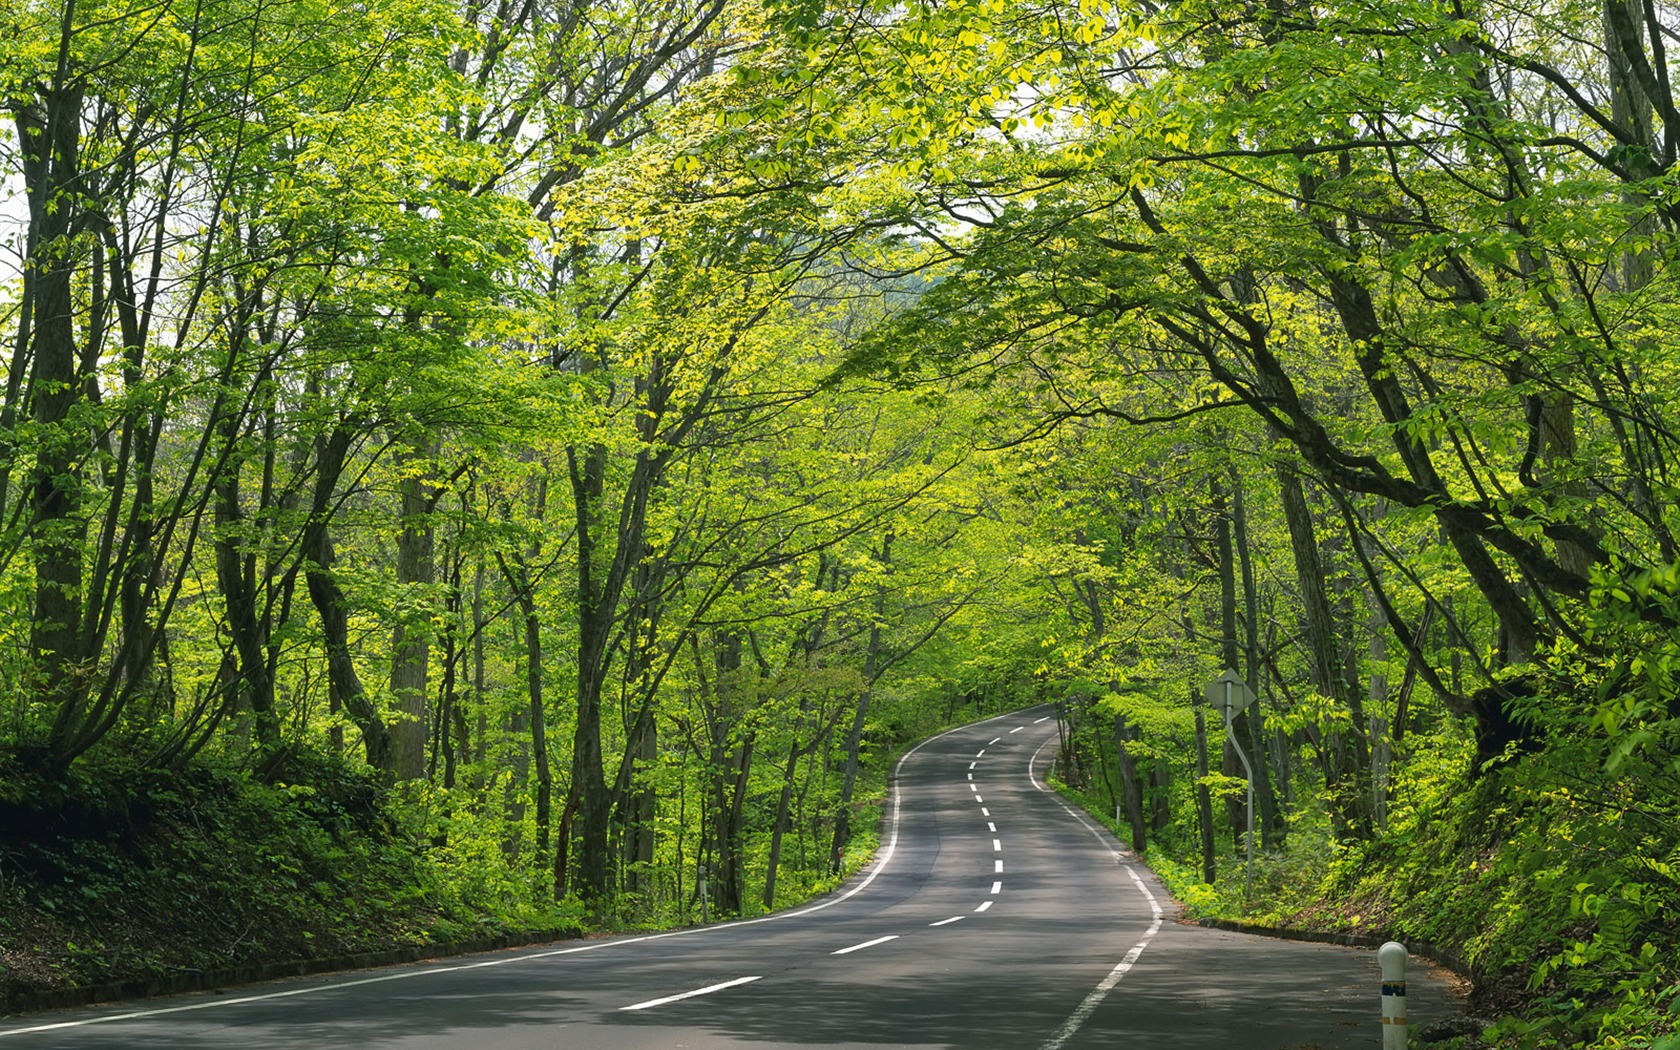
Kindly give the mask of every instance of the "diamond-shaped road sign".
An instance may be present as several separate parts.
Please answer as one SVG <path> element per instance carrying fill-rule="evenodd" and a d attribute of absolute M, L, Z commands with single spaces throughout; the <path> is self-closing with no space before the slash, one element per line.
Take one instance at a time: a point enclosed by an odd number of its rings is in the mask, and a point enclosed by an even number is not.
<path fill-rule="evenodd" d="M 1235 671 L 1228 669 L 1205 686 L 1204 692 L 1209 704 L 1220 711 L 1227 722 L 1257 699 L 1256 695 Z"/>

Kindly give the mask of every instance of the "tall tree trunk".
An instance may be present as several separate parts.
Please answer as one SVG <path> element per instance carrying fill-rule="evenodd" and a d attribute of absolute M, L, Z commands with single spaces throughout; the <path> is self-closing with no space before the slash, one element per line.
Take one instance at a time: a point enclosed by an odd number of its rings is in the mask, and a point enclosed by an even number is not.
<path fill-rule="evenodd" d="M 865 659 L 864 678 L 866 685 L 858 698 L 853 720 L 847 736 L 845 761 L 839 804 L 836 814 L 834 832 L 830 850 L 829 871 L 838 875 L 843 869 L 845 848 L 850 836 L 851 804 L 855 788 L 862 738 L 881 655 L 882 637 L 880 625 L 885 613 L 884 597 L 877 593 Z M 884 537 L 880 560 L 882 566 L 890 565 L 893 537 L 890 532 Z"/>
<path fill-rule="evenodd" d="M 1342 687 L 1349 713 L 1351 727 L 1341 744 L 1362 792 L 1359 798 L 1359 815 L 1366 827 L 1373 826 L 1376 802 L 1372 768 L 1372 724 L 1365 701 L 1366 694 L 1360 683 L 1360 647 L 1350 641 L 1339 646 L 1342 662 Z M 1351 582 L 1354 578 L 1352 569 L 1342 565 L 1349 543 L 1357 542 L 1357 538 L 1343 532 L 1333 530 L 1334 541 L 1325 546 L 1333 559 L 1330 566 L 1340 624 L 1337 638 L 1357 637 L 1363 618 L 1360 614 L 1359 589 Z"/>
<path fill-rule="evenodd" d="M 576 715 L 569 791 L 582 824 L 568 837 L 576 842 L 576 863 L 566 867 L 576 877 L 568 881 L 581 896 L 592 901 L 604 898 L 609 890 L 609 802 L 605 779 L 601 737 L 601 702 L 608 661 L 611 630 L 617 610 L 616 596 L 610 587 L 612 566 L 599 564 L 607 556 L 599 549 L 602 529 L 601 503 L 604 492 L 607 448 L 597 445 L 568 451 L 577 523 L 577 568 L 578 642 Z M 618 542 L 624 544 L 628 539 L 620 534 Z"/>
<path fill-rule="evenodd" d="M 802 754 L 797 741 L 789 746 L 772 832 L 762 902 L 765 910 L 774 908 L 778 875 L 784 837 L 788 828 L 798 761 Z"/>
<path fill-rule="evenodd" d="M 148 411 L 126 410 L 123 420 L 117 469 L 118 479 L 106 497 L 112 502 L 107 527 L 114 526 L 125 474 L 132 477 L 133 491 L 126 532 L 130 555 L 120 571 L 119 600 L 123 638 L 117 658 L 125 679 L 167 693 L 169 680 L 155 681 L 152 662 L 166 648 L 165 639 L 151 621 L 148 601 L 160 586 L 161 574 L 155 547 L 159 522 L 153 496 L 157 448 L 165 425 L 166 407 L 159 403 Z M 107 227 L 101 238 L 109 272 L 109 294 L 122 337 L 123 383 L 128 390 L 140 390 L 145 383 L 144 360 L 150 305 L 141 306 L 117 231 Z M 267 360 L 256 376 L 258 390 L 272 390 L 272 372 Z M 230 348 L 227 367 L 229 375 L 245 349 L 242 338 L 240 347 Z M 98 380 L 89 375 L 89 400 L 98 401 Z M 266 435 L 265 462 L 275 454 L 271 432 Z M 261 505 L 266 507 L 271 488 L 266 471 Z M 253 707 L 272 700 L 272 686 L 267 697 L 254 697 Z M 267 417 L 272 422 L 273 398 L 267 394 Z M 263 675 L 272 684 L 272 657 Z M 241 318 L 238 331 L 242 337 L 246 328 L 246 318 Z M 268 636 L 268 618 L 264 616 L 261 633 Z M 255 577 L 253 557 L 247 575 Z"/>
<path fill-rule="evenodd" d="M 308 589 L 322 626 L 330 700 L 348 712 L 362 734 L 367 763 L 387 775 L 393 772 L 389 731 L 359 679 L 349 647 L 349 604 L 332 571 L 335 556 L 329 526 L 334 496 L 354 435 L 348 427 L 340 424 L 317 442 L 316 482 L 310 514 L 304 529 L 303 549 L 309 565 L 305 575 Z"/>
<path fill-rule="evenodd" d="M 1123 715 L 1115 714 L 1113 724 L 1115 747 L 1120 766 L 1125 810 L 1131 833 L 1132 848 L 1140 855 L 1147 848 L 1147 836 L 1143 802 L 1143 789 L 1136 762 L 1128 746 L 1133 734 L 1129 728 Z"/>
<path fill-rule="evenodd" d="M 709 842 L 713 853 L 711 895 L 719 914 L 739 914 L 744 900 L 744 850 L 742 818 L 754 740 L 751 730 L 742 733 L 740 703 L 743 638 L 737 632 L 719 632 L 714 638 L 711 656 L 715 673 L 708 690 L 704 673 L 704 659 L 697 637 L 690 640 L 701 682 L 701 699 L 705 714 L 708 789 L 707 820 Z"/>
<path fill-rule="evenodd" d="M 522 845 L 523 823 L 526 814 L 525 791 L 530 784 L 531 770 L 531 707 L 528 701 L 525 705 L 514 708 L 508 713 L 505 726 L 512 754 L 508 762 L 510 775 L 504 791 L 504 812 L 507 818 L 508 832 L 503 841 L 504 856 L 511 862 L 516 859 Z M 522 636 L 520 646 L 524 649 L 525 641 Z M 565 890 L 557 889 L 557 893 L 563 894 Z"/>
<path fill-rule="evenodd" d="M 1658 174 L 1650 169 L 1662 154 L 1653 119 L 1653 101 L 1633 69 L 1636 62 L 1649 67 L 1644 28 L 1646 24 L 1645 0 L 1604 0 L 1603 15 L 1606 67 L 1612 121 L 1627 132 L 1632 145 L 1646 151 L 1642 158 L 1636 150 L 1629 150 L 1627 163 L 1642 177 Z M 1623 292 L 1636 292 L 1649 285 L 1655 264 L 1650 248 L 1623 251 L 1620 261 L 1619 283 Z M 1649 215 L 1631 232 L 1630 243 L 1639 243 L 1638 238 L 1649 235 L 1657 219 Z M 1649 197 L 1633 189 L 1623 189 L 1623 202 L 1634 207 L 1646 205 Z"/>
<path fill-rule="evenodd" d="M 1232 524 L 1228 496 L 1220 479 L 1215 475 L 1209 478 L 1219 585 L 1221 659 L 1224 669 L 1236 673 L 1242 665 L 1237 617 L 1236 569 L 1232 538 Z M 1224 775 L 1244 779 L 1246 772 L 1236 751 L 1237 741 L 1243 740 L 1243 729 L 1246 724 L 1246 710 L 1229 724 L 1222 752 L 1221 770 Z M 1233 841 L 1240 843 L 1248 823 L 1247 800 L 1245 795 L 1227 794 L 1225 805 Z"/>
<path fill-rule="evenodd" d="M 626 885 L 633 892 L 641 892 L 652 888 L 650 869 L 655 858 L 658 794 L 650 783 L 636 781 L 633 772 L 628 801 L 629 817 L 626 856 L 630 864 Z M 645 770 L 651 770 L 658 756 L 658 727 L 650 712 L 648 717 L 639 720 L 630 748 L 638 766 Z"/>
<path fill-rule="evenodd" d="M 448 580 L 449 590 L 442 638 L 444 679 L 439 692 L 436 735 L 443 765 L 443 787 L 450 790 L 456 786 L 459 762 L 468 745 L 468 732 L 458 687 L 463 656 L 459 642 L 459 623 L 463 600 L 461 585 L 461 565 L 463 558 L 458 548 L 451 558 Z"/>
<path fill-rule="evenodd" d="M 1166 763 L 1157 758 L 1151 760 L 1149 768 L 1150 801 L 1151 805 L 1150 828 L 1157 832 L 1163 831 L 1170 826 L 1172 818 L 1170 801 L 1171 795 L 1170 773 Z"/>
<path fill-rule="evenodd" d="M 531 761 L 537 784 L 536 804 L 537 846 L 539 853 L 546 855 L 549 843 L 552 796 L 552 777 L 546 740 L 546 716 L 543 697 L 542 648 L 540 621 L 528 584 L 521 602 L 525 620 L 524 624 L 531 747 Z"/>
<path fill-rule="evenodd" d="M 527 554 L 514 553 L 511 562 L 498 551 L 496 560 L 522 614 L 527 704 L 525 725 L 530 737 L 530 770 L 534 773 L 536 784 L 537 851 L 547 855 L 550 839 L 552 800 L 552 776 L 547 743 L 546 709 L 544 701 L 543 656 L 541 620 L 528 558 L 537 556 L 541 541 L 534 540 Z M 532 517 L 539 523 L 545 520 L 548 494 L 546 477 L 539 477 L 530 488 Z"/>
<path fill-rule="evenodd" d="M 845 848 L 851 833 L 851 806 L 859 764 L 859 756 L 863 732 L 866 722 L 873 690 L 866 688 L 858 696 L 853 720 L 847 736 L 840 797 L 836 815 L 830 851 L 829 870 L 833 875 L 843 872 Z M 879 628 L 871 627 L 871 651 L 878 645 Z"/>
<path fill-rule="evenodd" d="M 1231 486 L 1232 522 L 1236 553 L 1240 570 L 1244 613 L 1243 649 L 1245 682 L 1257 700 L 1238 717 L 1235 728 L 1247 745 L 1255 775 L 1254 787 L 1262 844 L 1267 850 L 1281 847 L 1285 828 L 1274 789 L 1264 724 L 1266 695 L 1262 687 L 1262 671 L 1258 637 L 1258 593 L 1252 561 L 1245 492 L 1240 475 L 1233 465 L 1227 469 Z"/>
<path fill-rule="evenodd" d="M 658 647 L 659 607 L 651 602 L 646 615 L 634 618 L 624 644 L 624 683 L 634 683 L 636 702 L 624 708 L 623 729 L 626 746 L 611 788 L 612 827 L 621 837 L 623 886 L 634 893 L 651 886 L 648 876 L 654 857 L 659 792 L 647 775 L 638 776 L 638 768 L 651 770 L 658 758 L 656 706 L 659 679 L 645 680 L 650 658 Z M 655 564 L 645 560 L 635 570 L 633 588 L 638 598 L 656 593 L 663 588 L 664 562 Z"/>
<path fill-rule="evenodd" d="M 426 778 L 427 699 L 431 633 L 427 615 L 399 615 L 392 629 L 390 686 L 397 705 L 397 717 L 392 727 L 394 772 L 397 781 Z M 400 589 L 427 588 L 435 579 L 434 528 L 429 517 L 432 504 L 429 480 L 437 448 L 428 436 L 418 436 L 403 443 L 396 458 L 401 519 L 397 540 L 396 581 Z"/>
<path fill-rule="evenodd" d="M 253 716 L 256 746 L 265 755 L 280 746 L 280 730 L 274 707 L 274 685 L 270 675 L 267 639 L 258 618 L 253 556 L 242 550 L 244 517 L 240 491 L 240 456 L 232 456 L 217 482 L 215 516 L 217 529 L 214 545 L 218 588 L 222 592 L 228 628 L 238 659 L 238 695 L 243 696 Z M 223 416 L 222 441 L 230 443 L 236 440 L 231 416 Z"/>
<path fill-rule="evenodd" d="M 1210 884 L 1214 883 L 1217 875 L 1213 813 L 1210 790 L 1205 780 L 1210 776 L 1204 707 L 1198 705 L 1194 707 L 1197 785 L 1195 790 L 1201 851 L 1203 882 Z M 1200 700 L 1199 690 L 1192 685 L 1191 692 L 1193 705 Z"/>
<path fill-rule="evenodd" d="M 1303 631 L 1309 649 L 1311 680 L 1320 694 L 1338 701 L 1351 711 L 1363 711 L 1362 699 L 1352 696 L 1337 651 L 1335 626 L 1325 586 L 1325 568 L 1311 514 L 1299 476 L 1289 469 L 1280 467 L 1277 472 L 1302 600 Z M 1324 745 L 1328 752 L 1325 766 L 1327 781 L 1326 788 L 1331 797 L 1332 818 L 1338 834 L 1365 837 L 1369 832 L 1368 751 L 1355 747 L 1351 754 L 1339 732 L 1332 732 Z M 1365 726 L 1356 726 L 1354 732 L 1362 743 Z"/>
<path fill-rule="evenodd" d="M 33 327 L 29 358 L 32 364 L 27 397 L 38 432 L 30 481 L 31 529 L 35 582 L 29 646 L 35 657 L 38 694 L 55 716 L 48 754 L 65 751 L 79 730 L 89 668 L 81 650 L 83 586 L 82 458 L 91 439 L 69 421 L 80 396 L 73 290 L 79 256 L 72 242 L 78 217 L 81 90 L 58 85 L 44 93 L 42 102 L 15 110 L 29 214 L 26 268 L 32 289 Z"/>
<path fill-rule="evenodd" d="M 472 607 L 473 635 L 473 700 L 477 711 L 476 728 L 476 745 L 472 752 L 472 761 L 482 767 L 486 757 L 489 731 L 489 715 L 485 700 L 486 678 L 486 642 L 485 635 L 488 623 L 484 613 L 484 592 L 485 570 L 484 560 L 481 556 L 475 560 Z M 481 773 L 475 779 L 482 779 Z"/>
<path fill-rule="evenodd" d="M 1373 597 L 1369 597 L 1367 610 L 1368 654 L 1371 664 L 1371 672 L 1367 681 L 1367 709 L 1369 713 L 1372 748 L 1371 770 L 1372 794 L 1372 814 L 1376 829 L 1380 832 L 1386 829 L 1390 765 L 1393 753 L 1393 738 L 1388 719 L 1382 714 L 1388 706 L 1389 684 L 1387 670 L 1388 648 L 1387 641 L 1388 631 L 1386 615 Z"/>
<path fill-rule="evenodd" d="M 723 740 L 714 754 L 713 846 L 715 851 L 714 874 L 714 902 L 719 913 L 740 914 L 744 902 L 745 863 L 743 815 L 754 747 L 754 736 L 750 732 L 738 741 Z"/>

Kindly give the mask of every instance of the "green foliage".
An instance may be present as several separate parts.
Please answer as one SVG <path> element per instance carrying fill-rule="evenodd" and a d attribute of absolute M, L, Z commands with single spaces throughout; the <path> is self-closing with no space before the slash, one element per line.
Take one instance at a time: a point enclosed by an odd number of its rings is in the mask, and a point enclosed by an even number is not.
<path fill-rule="evenodd" d="M 1489 980 L 1521 982 L 1534 1003 L 1541 1030 L 1573 1034 L 1604 1046 L 1635 1045 L 1674 1024 L 1663 1012 L 1679 974 L 1680 942 L 1667 918 L 1680 904 L 1680 889 L 1668 860 L 1680 846 L 1672 818 L 1677 796 L 1659 780 L 1642 780 L 1622 762 L 1609 769 L 1620 753 L 1616 736 L 1589 730 L 1590 715 L 1563 695 L 1543 698 L 1552 724 L 1569 734 L 1540 752 L 1493 767 L 1465 791 L 1462 743 L 1419 752 L 1397 792 L 1412 802 L 1391 812 L 1388 833 L 1338 859 L 1317 891 L 1325 900 L 1364 901 L 1361 917 L 1338 916 L 1300 896 L 1290 920 L 1346 925 L 1447 946 Z M 1515 1036 L 1532 1030 L 1514 1022 L 1501 1031 Z"/>
<path fill-rule="evenodd" d="M 0 164 L 29 219 L 0 298 L 0 341 L 13 349 L 0 417 L 0 818 L 24 832 L 0 848 L 2 944 L 66 944 L 47 974 L 7 956 L 8 980 L 41 983 L 565 923 L 647 927 L 695 920 L 701 877 L 743 914 L 821 892 L 868 855 L 895 749 L 949 724 L 1048 699 L 1063 705 L 1062 785 L 1106 821 L 1129 796 L 1144 807 L 1152 860 L 1193 911 L 1428 938 L 1545 1002 L 1534 1030 L 1620 1043 L 1671 1040 L 1680 891 L 1680 537 L 1676 537 L 1676 161 L 1659 17 L 1618 29 L 1617 6 L 1446 7 L 1428 0 L 1252 6 L 992 0 L 536 4 L 512 22 L 437 1 L 130 6 L 7 3 Z M 1193 773 L 1199 685 L 1230 666 L 1262 696 L 1235 736 L 1210 725 L 1211 773 Z M 1237 744 L 1257 763 L 1264 853 L 1243 872 Z M 192 916 L 191 935 L 146 937 L 168 912 Z M 1204 829 L 1216 842 L 1216 879 L 1194 866 Z"/>
<path fill-rule="evenodd" d="M 251 963 L 330 957 L 530 930 L 576 927 L 576 914 L 546 903 L 528 879 L 521 893 L 461 877 L 465 862 L 440 857 L 406 827 L 413 810 L 389 801 L 376 781 L 336 760 L 299 756 L 296 782 L 266 784 L 234 771 L 198 767 L 178 772 L 147 770 L 114 758 L 78 766 L 66 779 L 47 777 L 11 762 L 0 773 L 0 807 L 9 830 L 0 852 L 0 930 L 0 982 L 9 989 L 42 990 L 164 975 L 183 969 L 216 970 Z"/>

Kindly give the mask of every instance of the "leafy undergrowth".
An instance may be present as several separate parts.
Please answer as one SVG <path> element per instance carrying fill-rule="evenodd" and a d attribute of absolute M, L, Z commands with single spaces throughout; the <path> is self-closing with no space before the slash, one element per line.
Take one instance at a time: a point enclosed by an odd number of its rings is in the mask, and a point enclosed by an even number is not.
<path fill-rule="evenodd" d="M 1292 828 L 1285 849 L 1258 856 L 1249 894 L 1241 858 L 1225 845 L 1214 884 L 1203 882 L 1198 855 L 1170 838 L 1145 857 L 1192 918 L 1212 917 L 1307 931 L 1355 933 L 1429 944 L 1461 961 L 1474 979 L 1472 1011 L 1493 1020 L 1480 1035 L 1435 1044 L 1442 1046 L 1517 1048 L 1590 1047 L 1606 1050 L 1680 1050 L 1680 830 L 1672 810 L 1676 786 L 1661 768 L 1624 760 L 1607 776 L 1602 743 L 1585 736 L 1552 739 L 1540 753 L 1517 756 L 1471 779 L 1468 746 L 1445 736 L 1417 740 L 1397 777 L 1385 831 L 1366 842 L 1338 843 L 1308 819 Z M 1106 821 L 1101 808 L 1080 800 Z"/>
<path fill-rule="evenodd" d="M 551 901 L 551 854 L 533 847 L 531 817 L 511 830 L 499 806 L 482 806 L 483 792 L 448 792 L 423 782 L 385 788 L 357 765 L 305 753 L 291 756 L 285 781 L 266 783 L 243 771 L 202 763 L 181 771 L 146 769 L 108 753 L 52 778 L 14 757 L 0 756 L 0 1004 L 9 997 L 302 960 L 336 960 L 369 953 L 534 933 L 661 929 L 699 921 L 699 912 L 623 894 L 589 916 L 576 900 Z M 879 843 L 879 818 L 887 795 L 884 770 L 870 768 L 859 781 L 856 819 L 839 874 L 784 863 L 775 905 L 785 907 L 830 890 L 868 861 Z M 763 871 L 748 866 L 754 886 L 762 883 Z"/>
<path fill-rule="evenodd" d="M 318 760 L 296 771 L 298 783 L 262 783 L 244 775 L 201 767 L 182 772 L 147 771 L 112 761 L 51 779 L 13 763 L 0 772 L 0 995 L 54 990 L 269 962 L 327 958 L 527 931 L 577 927 L 576 912 L 516 887 L 447 877 L 463 863 L 404 826 L 397 807 L 364 776 L 338 763 Z"/>

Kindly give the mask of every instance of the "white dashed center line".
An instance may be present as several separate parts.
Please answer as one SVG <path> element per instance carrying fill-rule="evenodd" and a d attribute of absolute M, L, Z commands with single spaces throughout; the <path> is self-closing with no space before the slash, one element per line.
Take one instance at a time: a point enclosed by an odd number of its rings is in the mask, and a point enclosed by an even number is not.
<path fill-rule="evenodd" d="M 929 924 L 930 927 L 937 927 L 953 923 L 962 920 L 965 916 L 960 915 L 938 921 Z"/>
<path fill-rule="evenodd" d="M 978 794 L 978 790 L 976 789 L 975 799 L 977 803 L 983 802 L 983 798 Z"/>
<path fill-rule="evenodd" d="M 1001 851 L 1001 840 L 994 838 L 993 841 L 993 847 L 994 851 Z"/>
<path fill-rule="evenodd" d="M 976 907 L 975 912 L 983 912 L 989 909 L 993 903 L 990 899 L 982 902 Z"/>
<path fill-rule="evenodd" d="M 1026 728 L 1026 726 L 1020 726 L 1015 728 L 1010 731 L 1011 734 L 1020 732 Z"/>
<path fill-rule="evenodd" d="M 1000 741 L 1002 737 L 993 738 L 989 743 L 988 746 L 994 745 Z"/>
<path fill-rule="evenodd" d="M 996 833 L 997 830 L 994 822 L 988 822 L 988 832 L 992 833 Z"/>
<path fill-rule="evenodd" d="M 995 861 L 994 872 L 1000 874 L 1003 872 L 1003 861 L 999 859 Z"/>
<path fill-rule="evenodd" d="M 976 757 L 977 759 L 984 756 L 985 752 L 984 748 L 977 753 Z"/>
<path fill-rule="evenodd" d="M 1049 719 L 1050 716 L 1045 716 L 1035 720 L 1034 724 L 1038 724 Z"/>
<path fill-rule="evenodd" d="M 888 935 L 831 952 L 831 955 L 842 955 L 857 951 L 881 944 L 892 940 L 897 939 L 898 935 Z"/>
<path fill-rule="evenodd" d="M 695 997 L 756 981 L 762 979 L 762 975 L 747 976 L 682 993 L 650 1000 L 620 1008 L 621 1011 L 641 1010 Z"/>
<path fill-rule="evenodd" d="M 988 809 L 982 806 L 982 815 L 989 817 L 990 815 Z"/>

